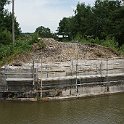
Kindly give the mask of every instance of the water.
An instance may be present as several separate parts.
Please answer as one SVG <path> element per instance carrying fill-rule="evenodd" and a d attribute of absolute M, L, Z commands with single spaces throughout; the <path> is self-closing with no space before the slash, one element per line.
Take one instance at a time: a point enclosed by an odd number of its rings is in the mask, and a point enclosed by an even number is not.
<path fill-rule="evenodd" d="M 76 100 L 64 101 L 59 101 L 39 103 L 27 103 L 7 102 L 1 102 L 0 105 L 0 124 L 124 124 L 124 94 L 120 94 L 118 95 L 106 96 L 102 97 L 90 98 Z"/>

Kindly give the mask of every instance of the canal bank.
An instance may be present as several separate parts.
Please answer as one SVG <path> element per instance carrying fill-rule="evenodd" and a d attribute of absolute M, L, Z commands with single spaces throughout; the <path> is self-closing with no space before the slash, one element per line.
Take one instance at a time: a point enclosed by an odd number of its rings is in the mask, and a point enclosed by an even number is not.
<path fill-rule="evenodd" d="M 118 93 L 124 92 L 124 59 L 122 58 L 113 58 L 115 59 L 109 58 L 111 59 L 106 59 L 84 60 L 78 60 L 78 64 L 76 60 L 66 62 L 52 63 L 42 63 L 42 64 L 35 61 L 31 63 L 25 63 L 24 65 L 20 66 L 14 66 L 8 65 L 3 67 L 1 71 L 0 96 L 3 99 L 10 100 L 29 101 L 33 101 L 42 100 L 46 101 L 53 100 L 69 99 L 83 97 L 109 94 Z"/>

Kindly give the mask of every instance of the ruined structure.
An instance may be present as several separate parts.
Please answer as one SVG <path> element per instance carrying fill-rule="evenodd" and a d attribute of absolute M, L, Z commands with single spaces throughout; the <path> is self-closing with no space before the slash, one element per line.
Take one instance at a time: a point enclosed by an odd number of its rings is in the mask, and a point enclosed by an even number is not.
<path fill-rule="evenodd" d="M 79 97 L 96 95 L 114 93 L 120 92 L 124 92 L 124 59 L 122 58 L 116 58 L 112 59 L 107 59 L 85 60 L 74 60 L 65 62 L 47 63 L 37 63 L 37 61 L 33 61 L 32 63 L 24 64 L 21 66 L 4 66 L 1 72 L 0 92 L 1 93 L 0 97 L 3 98 L 10 99 L 19 99 L 28 98 L 28 99 L 32 98 L 37 99 L 41 98 L 58 99 L 64 98 Z"/>
<path fill-rule="evenodd" d="M 77 43 L 65 43 L 56 41 L 53 39 L 44 39 L 45 48 L 41 48 L 36 44 L 34 44 L 32 53 L 27 56 L 20 56 L 15 59 L 11 64 L 6 65 L 1 68 L 0 75 L 0 98 L 9 99 L 32 99 L 36 100 L 43 99 L 57 99 L 66 98 L 79 97 L 96 95 L 107 94 L 111 93 L 124 92 L 124 58 L 119 56 L 116 52 L 108 48 L 103 47 L 98 45 L 84 45 Z"/>

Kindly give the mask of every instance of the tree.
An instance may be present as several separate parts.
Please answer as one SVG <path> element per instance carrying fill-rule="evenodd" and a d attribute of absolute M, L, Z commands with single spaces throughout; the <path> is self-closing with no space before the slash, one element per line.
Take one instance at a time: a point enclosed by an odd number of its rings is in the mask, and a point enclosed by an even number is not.
<path fill-rule="evenodd" d="M 12 42 L 12 13 L 5 9 L 4 10 L 5 5 L 10 3 L 10 1 L 8 0 L 0 0 L 0 43 L 3 44 L 7 44 Z M 21 28 L 20 30 L 19 24 L 16 20 L 16 17 L 15 20 L 15 33 L 17 37 L 21 32 Z"/>
<path fill-rule="evenodd" d="M 100 39 L 104 39 L 109 36 L 110 37 L 114 37 L 113 30 L 113 26 L 111 26 L 115 23 L 113 19 L 113 13 L 121 7 L 121 2 L 118 0 L 114 1 L 104 0 L 105 1 L 101 0 L 96 0 L 95 5 L 93 8 L 93 10 L 96 20 L 97 24 L 96 28 L 97 26 L 97 34 L 96 34 Z"/>
<path fill-rule="evenodd" d="M 92 8 L 89 6 L 87 6 L 83 3 L 79 4 L 81 3 L 78 3 L 75 13 L 75 25 L 77 28 L 77 30 L 76 34 L 80 35 L 82 37 L 92 35 L 93 31 L 93 27 L 92 29 L 94 22 L 94 17 L 92 12 Z"/>
<path fill-rule="evenodd" d="M 114 20 L 113 27 L 113 33 L 116 39 L 120 46 L 123 44 L 124 44 L 124 6 L 122 6 L 122 7 L 118 9 L 114 12 L 112 18 L 113 16 L 113 22 Z"/>
<path fill-rule="evenodd" d="M 94 6 L 85 5 L 84 3 L 78 3 L 75 11 L 75 15 L 73 17 L 65 18 L 62 19 L 59 24 L 59 32 L 63 32 L 66 34 L 71 34 L 71 37 L 77 37 L 82 38 L 87 37 L 91 37 L 95 39 L 97 38 L 101 41 L 109 37 L 110 39 L 115 38 L 119 45 L 122 45 L 124 41 L 124 4 L 122 4 L 122 0 L 96 0 Z"/>
<path fill-rule="evenodd" d="M 52 37 L 52 34 L 49 28 L 46 28 L 42 26 L 41 26 L 37 28 L 35 32 L 36 33 L 37 33 L 39 37 L 45 38 L 49 38 Z"/>
<path fill-rule="evenodd" d="M 68 17 L 70 18 L 64 18 L 60 21 L 58 30 L 58 34 L 64 35 L 63 36 L 63 38 L 66 34 L 70 39 L 73 39 L 73 26 L 74 22 L 73 24 L 74 20 L 73 17 Z"/>

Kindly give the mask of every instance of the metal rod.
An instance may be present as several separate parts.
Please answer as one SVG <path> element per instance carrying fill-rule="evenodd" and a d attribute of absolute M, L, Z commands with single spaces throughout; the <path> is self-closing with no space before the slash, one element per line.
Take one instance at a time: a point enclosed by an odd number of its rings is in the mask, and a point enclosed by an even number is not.
<path fill-rule="evenodd" d="M 7 79 L 7 75 L 5 73 L 7 73 L 7 65 L 5 65 L 5 69 L 4 72 L 5 76 L 6 84 L 6 91 L 8 91 L 8 86 Z"/>
<path fill-rule="evenodd" d="M 41 54 L 41 86 L 40 89 L 41 91 L 40 94 L 41 92 L 40 96 L 42 99 L 42 51 Z"/>
<path fill-rule="evenodd" d="M 77 69 L 78 65 L 76 63 L 76 91 L 78 94 L 78 80 L 77 76 L 79 75 L 77 75 L 78 67 Z"/>
<path fill-rule="evenodd" d="M 48 72 L 48 66 L 46 64 L 46 78 L 48 78 L 49 77 Z"/>
<path fill-rule="evenodd" d="M 107 62 L 106 60 L 107 64 L 106 62 L 107 66 L 106 70 L 107 68 L 106 72 L 106 76 L 107 88 L 107 92 L 109 92 L 109 85 L 108 74 L 109 74 L 108 71 L 109 71 L 108 64 L 108 58 L 107 56 Z"/>
<path fill-rule="evenodd" d="M 35 81 L 35 77 L 34 73 L 35 75 L 34 68 L 34 61 L 33 59 L 32 71 L 33 81 L 33 87 L 34 85 Z"/>

